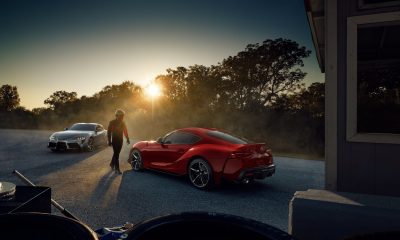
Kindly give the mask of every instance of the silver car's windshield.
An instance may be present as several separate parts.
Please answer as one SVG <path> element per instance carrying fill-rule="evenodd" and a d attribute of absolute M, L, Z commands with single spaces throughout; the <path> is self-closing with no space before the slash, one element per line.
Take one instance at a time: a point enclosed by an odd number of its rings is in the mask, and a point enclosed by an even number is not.
<path fill-rule="evenodd" d="M 94 131 L 95 129 L 95 125 L 91 124 L 75 124 L 71 126 L 68 130 L 79 131 Z"/>

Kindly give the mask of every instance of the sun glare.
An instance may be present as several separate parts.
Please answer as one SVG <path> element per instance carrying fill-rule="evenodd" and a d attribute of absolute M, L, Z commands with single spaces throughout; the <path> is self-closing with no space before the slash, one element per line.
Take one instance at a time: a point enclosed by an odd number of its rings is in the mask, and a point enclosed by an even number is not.
<path fill-rule="evenodd" d="M 153 99 L 159 97 L 161 94 L 161 90 L 159 85 L 155 83 L 151 83 L 146 89 L 146 92 L 149 97 Z"/>

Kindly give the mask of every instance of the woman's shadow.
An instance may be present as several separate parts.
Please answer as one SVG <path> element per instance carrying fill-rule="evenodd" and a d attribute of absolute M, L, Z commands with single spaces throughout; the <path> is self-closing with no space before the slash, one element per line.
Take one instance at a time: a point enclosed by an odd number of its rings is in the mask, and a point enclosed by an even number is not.
<path fill-rule="evenodd" d="M 118 175 L 114 173 L 114 171 L 110 169 L 103 177 L 101 177 L 97 183 L 96 187 L 93 191 L 91 195 L 90 202 L 94 203 L 98 203 L 103 200 L 105 200 L 106 195 L 107 197 L 107 192 L 108 192 L 112 184 Z"/>

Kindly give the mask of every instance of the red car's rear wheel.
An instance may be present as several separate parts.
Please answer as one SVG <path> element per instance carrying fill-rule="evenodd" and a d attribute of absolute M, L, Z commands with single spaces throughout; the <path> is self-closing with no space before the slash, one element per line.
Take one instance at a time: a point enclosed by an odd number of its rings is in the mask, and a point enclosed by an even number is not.
<path fill-rule="evenodd" d="M 198 159 L 195 159 L 190 162 L 188 170 L 189 178 L 192 184 L 197 188 L 202 189 L 206 189 L 210 188 L 213 184 L 213 177 L 212 179 L 213 174 L 212 170 L 208 162 L 200 158 L 196 158 Z"/>

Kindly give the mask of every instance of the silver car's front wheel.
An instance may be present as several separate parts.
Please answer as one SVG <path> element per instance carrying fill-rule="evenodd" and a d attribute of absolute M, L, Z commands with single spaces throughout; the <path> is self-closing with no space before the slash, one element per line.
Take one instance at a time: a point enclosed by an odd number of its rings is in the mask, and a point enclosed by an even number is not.
<path fill-rule="evenodd" d="M 86 148 L 86 151 L 90 152 L 94 151 L 94 140 L 93 138 L 89 138 L 88 141 Z"/>
<path fill-rule="evenodd" d="M 134 171 L 138 171 L 142 170 L 143 167 L 142 158 L 139 150 L 135 149 L 132 152 L 131 159 L 132 157 L 131 164 L 132 168 Z"/>
<path fill-rule="evenodd" d="M 202 189 L 206 189 L 210 188 L 213 184 L 213 180 L 212 177 L 213 173 L 211 168 L 210 166 L 205 160 L 201 159 L 194 159 L 194 160 L 190 162 L 188 171 L 190 180 L 193 185 L 197 188 Z"/>

